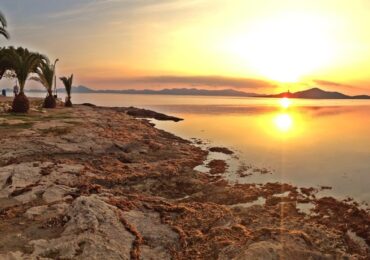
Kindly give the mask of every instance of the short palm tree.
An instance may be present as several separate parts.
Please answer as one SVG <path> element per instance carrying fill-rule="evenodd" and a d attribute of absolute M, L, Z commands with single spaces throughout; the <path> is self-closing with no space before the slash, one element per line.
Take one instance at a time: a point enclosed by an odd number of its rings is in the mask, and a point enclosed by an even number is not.
<path fill-rule="evenodd" d="M 57 58 L 53 64 L 50 63 L 49 59 L 45 58 L 40 63 L 37 69 L 36 70 L 37 77 L 32 77 L 31 79 L 39 82 L 45 87 L 47 91 L 47 95 L 45 99 L 43 104 L 44 108 L 55 108 L 56 106 L 56 100 L 52 92 L 53 82 L 55 74 L 55 65 L 58 60 Z"/>
<path fill-rule="evenodd" d="M 72 107 L 71 97 L 71 93 L 73 78 L 73 73 L 71 76 L 67 78 L 68 77 L 61 77 L 60 79 L 63 83 L 64 84 L 67 95 L 67 96 L 65 104 L 66 107 Z"/>
<path fill-rule="evenodd" d="M 3 35 L 5 38 L 9 39 L 10 38 L 9 34 L 5 28 L 6 28 L 7 24 L 7 22 L 4 15 L 3 15 L 0 10 L 0 35 Z"/>
<path fill-rule="evenodd" d="M 29 108 L 29 101 L 24 92 L 25 85 L 28 78 L 31 73 L 35 73 L 41 62 L 47 58 L 40 54 L 32 52 L 25 48 L 20 47 L 16 48 L 12 47 L 8 47 L 5 51 L 4 61 L 8 63 L 10 68 L 15 74 L 19 84 L 20 92 L 13 100 L 13 112 L 24 113 L 28 112 Z"/>

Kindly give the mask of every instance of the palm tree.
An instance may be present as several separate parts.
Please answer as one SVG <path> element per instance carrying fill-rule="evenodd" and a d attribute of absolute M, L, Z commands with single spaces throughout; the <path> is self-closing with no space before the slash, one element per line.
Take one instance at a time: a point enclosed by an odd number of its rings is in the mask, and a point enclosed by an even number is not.
<path fill-rule="evenodd" d="M 1 80 L 3 76 L 7 70 L 11 69 L 10 63 L 8 59 L 6 58 L 8 50 L 5 48 L 0 48 L 0 78 Z"/>
<path fill-rule="evenodd" d="M 5 73 L 8 68 L 8 64 L 5 60 L 4 58 L 5 52 L 5 48 L 0 48 L 0 78 L 1 80 L 4 73 Z M 7 22 L 4 16 L 0 10 L 0 34 L 4 36 L 5 38 L 9 39 L 9 34 L 5 29 L 6 25 L 7 27 Z"/>
<path fill-rule="evenodd" d="M 65 87 L 67 94 L 67 98 L 65 104 L 66 107 L 72 107 L 71 97 L 71 93 L 73 78 L 73 73 L 71 76 L 67 78 L 68 77 L 61 77 L 60 79 L 63 83 Z"/>
<path fill-rule="evenodd" d="M 1 12 L 0 10 L 0 35 L 2 35 L 7 39 L 11 38 L 10 37 L 9 34 L 6 30 L 7 22 L 4 16 Z"/>
<path fill-rule="evenodd" d="M 10 47 L 5 50 L 5 57 L 2 58 L 10 65 L 10 69 L 14 72 L 18 81 L 20 92 L 13 100 L 13 112 L 24 113 L 28 112 L 29 108 L 29 101 L 24 92 L 24 88 L 27 80 L 30 74 L 37 72 L 38 67 L 42 61 L 47 59 L 46 57 L 40 54 L 32 52 L 25 48 L 20 47 L 16 48 Z"/>
<path fill-rule="evenodd" d="M 51 64 L 48 58 L 41 60 L 40 64 L 36 70 L 36 75 L 37 73 L 38 77 L 32 77 L 31 80 L 34 80 L 39 82 L 46 88 L 47 92 L 47 96 L 44 101 L 44 105 L 43 103 L 44 108 L 55 108 L 56 106 L 56 100 L 52 92 L 53 82 L 55 74 L 55 65 L 58 60 L 57 58 L 53 64 Z"/>

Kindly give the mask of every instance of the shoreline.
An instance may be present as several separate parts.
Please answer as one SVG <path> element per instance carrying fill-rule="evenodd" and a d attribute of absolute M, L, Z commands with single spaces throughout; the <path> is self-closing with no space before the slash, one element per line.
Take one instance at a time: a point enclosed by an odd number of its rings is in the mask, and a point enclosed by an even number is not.
<path fill-rule="evenodd" d="M 59 108 L 52 110 L 37 110 L 38 99 L 31 102 L 36 105 L 29 115 L 23 116 L 0 113 L 0 131 L 3 140 L 0 145 L 0 229 L 4 236 L 0 240 L 0 258 L 13 256 L 21 259 L 27 257 L 94 259 L 101 257 L 116 259 L 149 259 L 153 257 L 164 259 L 234 259 L 249 259 L 261 255 L 291 259 L 315 257 L 351 257 L 365 260 L 370 254 L 370 223 L 369 212 L 359 208 L 355 201 L 338 201 L 332 197 L 316 198 L 314 188 L 298 188 L 288 184 L 272 183 L 257 185 L 252 183 L 231 185 L 219 174 L 212 175 L 193 170 L 197 166 L 203 164 L 208 153 L 186 140 L 154 127 L 148 120 L 138 120 L 127 114 L 127 108 L 113 108 L 76 105 L 73 109 Z M 297 204 L 311 205 L 313 211 L 301 212 Z"/>

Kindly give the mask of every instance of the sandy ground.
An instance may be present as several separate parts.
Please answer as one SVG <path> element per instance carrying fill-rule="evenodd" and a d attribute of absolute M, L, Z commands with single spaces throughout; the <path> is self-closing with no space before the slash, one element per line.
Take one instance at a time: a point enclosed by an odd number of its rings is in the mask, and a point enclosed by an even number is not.
<path fill-rule="evenodd" d="M 316 198 L 314 189 L 297 187 L 279 183 L 231 185 L 222 178 L 223 162 L 214 162 L 214 175 L 195 171 L 194 167 L 203 163 L 208 153 L 180 138 L 155 128 L 148 121 L 128 115 L 126 109 L 79 106 L 46 110 L 39 108 L 40 100 L 35 99 L 30 113 L 24 116 L 0 111 L 0 259 L 370 259 L 370 214 L 352 201 L 338 201 L 333 198 Z M 0 99 L 1 107 L 10 100 Z M 227 149 L 215 149 L 221 153 Z"/>
<path fill-rule="evenodd" d="M 5 96 L 0 95 L 0 102 L 11 102 L 13 99 L 13 97 L 9 96 L 3 97 Z M 34 98 L 30 97 L 29 99 L 31 102 L 35 102 L 39 101 L 41 102 L 43 101 L 38 98 Z"/>

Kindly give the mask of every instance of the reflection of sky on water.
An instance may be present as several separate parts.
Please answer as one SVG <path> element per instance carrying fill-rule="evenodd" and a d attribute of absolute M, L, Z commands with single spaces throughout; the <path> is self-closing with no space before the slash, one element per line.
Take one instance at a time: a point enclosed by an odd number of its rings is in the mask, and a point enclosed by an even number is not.
<path fill-rule="evenodd" d="M 227 105 L 162 105 L 152 105 L 151 108 L 172 113 L 178 113 L 185 114 L 189 113 L 194 114 L 213 115 L 222 114 L 242 114 L 246 115 L 253 114 L 261 114 L 275 112 L 280 110 L 275 106 L 267 105 L 269 106 L 249 106 Z M 358 109 L 360 107 L 344 106 L 326 106 L 322 107 L 314 106 L 304 106 L 302 107 L 295 107 L 294 111 L 304 114 L 314 116 L 322 116 L 335 114 L 342 113 L 347 113 Z"/>
<path fill-rule="evenodd" d="M 169 131 L 185 138 L 199 138 L 210 141 L 212 145 L 227 146 L 237 151 L 241 162 L 261 168 L 273 169 L 273 174 L 255 174 L 244 178 L 228 175 L 229 178 L 242 182 L 256 182 L 279 181 L 289 182 L 301 186 L 332 186 L 333 190 L 326 190 L 324 194 L 340 196 L 352 196 L 359 200 L 370 202 L 370 191 L 368 187 L 370 183 L 370 100 L 292 100 L 287 107 L 278 99 L 180 96 L 142 95 L 84 94 L 76 94 L 71 96 L 74 103 L 88 102 L 104 106 L 134 106 L 152 109 L 184 118 L 185 120 L 179 123 L 167 122 L 156 122 L 157 127 Z M 237 170 L 236 160 L 230 160 L 233 164 L 231 169 Z"/>
<path fill-rule="evenodd" d="M 278 106 L 224 106 L 218 105 L 210 107 L 206 105 L 188 106 L 168 106 L 164 109 L 183 117 L 186 120 L 177 125 L 166 122 L 159 122 L 157 126 L 185 137 L 199 137 L 208 140 L 217 145 L 224 145 L 238 150 L 241 161 L 260 167 L 266 167 L 275 171 L 272 175 L 261 175 L 257 174 L 241 179 L 236 177 L 239 182 L 256 182 L 279 181 L 289 182 L 302 186 L 332 186 L 333 190 L 322 192 L 323 195 L 335 195 L 340 197 L 353 196 L 358 200 L 370 202 L 370 193 L 368 187 L 370 183 L 370 117 L 370 106 L 359 105 L 331 106 L 319 106 L 315 100 L 314 105 L 283 108 Z"/>

